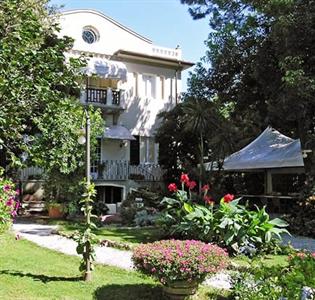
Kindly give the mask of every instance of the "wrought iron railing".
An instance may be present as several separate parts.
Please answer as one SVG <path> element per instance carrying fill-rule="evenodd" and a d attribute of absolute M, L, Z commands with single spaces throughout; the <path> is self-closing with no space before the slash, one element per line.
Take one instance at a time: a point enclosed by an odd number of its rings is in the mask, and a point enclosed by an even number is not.
<path fill-rule="evenodd" d="M 119 106 L 120 104 L 120 97 L 121 95 L 120 90 L 112 90 L 112 104 L 115 105 Z"/>
<path fill-rule="evenodd" d="M 106 160 L 108 161 L 103 161 L 101 165 L 103 169 L 99 169 L 99 173 L 93 174 L 93 179 L 104 180 L 125 180 L 130 179 L 138 181 L 161 181 L 163 173 L 160 166 L 155 164 L 150 164 L 130 165 L 129 161 L 121 160 Z"/>
<path fill-rule="evenodd" d="M 86 88 L 87 101 L 88 103 L 92 103 L 107 104 L 107 89 L 103 89 L 97 88 L 99 89 L 93 88 Z"/>
<path fill-rule="evenodd" d="M 136 165 L 130 165 L 130 162 L 125 160 L 106 160 L 101 163 L 97 168 L 97 172 L 93 169 L 94 172 L 91 172 L 91 176 L 93 180 L 103 180 L 108 181 L 123 180 L 127 180 L 129 179 L 137 181 L 161 181 L 162 179 L 163 172 L 160 166 L 156 164 L 147 163 Z M 42 169 L 35 167 L 31 167 L 21 170 L 20 178 L 25 181 L 34 179 L 36 180 L 40 179 L 44 172 Z"/>
<path fill-rule="evenodd" d="M 103 88 L 93 88 L 89 87 L 87 88 L 86 89 L 86 102 L 89 103 L 94 103 L 98 104 L 107 105 L 120 106 L 121 100 L 121 91 L 119 90 Z"/>

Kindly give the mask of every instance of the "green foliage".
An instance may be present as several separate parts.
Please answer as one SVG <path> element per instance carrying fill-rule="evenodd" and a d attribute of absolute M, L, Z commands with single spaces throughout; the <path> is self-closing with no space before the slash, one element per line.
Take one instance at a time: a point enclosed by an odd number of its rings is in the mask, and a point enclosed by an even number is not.
<path fill-rule="evenodd" d="M 136 216 L 138 212 L 145 211 L 146 213 L 142 212 L 142 214 L 146 214 L 147 217 L 146 220 L 140 218 L 139 214 L 137 220 L 141 223 L 146 223 L 155 218 L 154 215 L 156 214 L 160 204 L 161 199 L 161 195 L 157 192 L 150 191 L 146 188 L 139 188 L 139 189 L 128 194 L 126 200 L 122 202 L 121 210 L 121 214 L 122 222 L 129 225 L 134 225 L 136 221 L 135 220 Z M 135 198 L 141 198 L 143 202 L 137 202 Z M 150 224 L 145 224 L 148 225 Z"/>
<path fill-rule="evenodd" d="M 206 99 L 217 102 L 220 113 L 228 108 L 228 116 L 227 123 L 229 128 L 231 144 L 238 150 L 245 145 L 269 125 L 292 137 L 301 139 L 302 149 L 309 149 L 313 150 L 304 161 L 307 174 L 307 182 L 311 187 L 315 172 L 315 133 L 314 129 L 315 93 L 315 66 L 314 59 L 315 45 L 314 41 L 315 31 L 315 0 L 296 1 L 288 0 L 262 1 L 258 0 L 244 1 L 212 0 L 208 1 L 196 0 L 180 0 L 184 4 L 189 5 L 189 11 L 194 19 L 209 18 L 209 37 L 206 42 L 208 46 L 207 52 L 190 77 L 188 95 Z M 219 142 L 223 142 L 222 133 L 219 127 L 216 132 Z"/>
<path fill-rule="evenodd" d="M 92 184 L 83 183 L 85 192 L 82 196 L 83 197 L 80 203 L 82 206 L 81 210 L 84 212 L 85 220 L 86 220 L 82 227 L 79 228 L 79 232 L 74 238 L 78 244 L 76 249 L 78 254 L 83 256 L 79 269 L 82 272 L 87 271 L 88 265 L 90 268 L 90 270 L 93 270 L 93 262 L 95 259 L 95 253 L 93 245 L 99 242 L 98 238 L 96 236 L 92 231 L 98 228 L 92 220 L 97 218 L 97 216 L 93 215 L 92 212 L 93 197 L 95 196 L 95 192 L 94 185 Z"/>
<path fill-rule="evenodd" d="M 164 177 L 167 182 L 174 181 L 179 176 L 183 169 L 193 175 L 192 177 L 201 179 L 201 182 L 206 180 L 204 170 L 197 168 L 197 164 L 203 165 L 204 156 L 208 156 L 210 160 L 216 161 L 225 156 L 225 154 L 230 153 L 233 146 L 229 137 L 230 131 L 227 125 L 224 115 L 219 112 L 217 103 L 208 101 L 204 98 L 198 98 L 194 95 L 193 97 L 187 97 L 184 102 L 179 104 L 172 110 L 161 114 L 163 121 L 157 132 L 156 141 L 160 144 L 159 153 L 159 163 L 163 166 L 166 171 Z"/>
<path fill-rule="evenodd" d="M 233 278 L 234 289 L 233 293 L 236 299 L 249 300 L 277 300 L 283 298 L 300 300 L 302 295 L 302 288 L 306 287 L 315 288 L 315 259 L 314 254 L 303 252 L 289 256 L 289 262 L 287 267 L 277 266 L 269 267 L 263 264 L 254 265 L 246 271 L 239 273 Z M 311 295 L 309 298 L 303 298 L 306 299 L 313 299 Z"/>
<path fill-rule="evenodd" d="M 14 217 L 16 216 L 19 205 L 19 202 L 17 198 L 18 194 L 19 193 L 15 190 L 15 186 L 14 184 L 11 180 L 3 178 L 3 171 L 4 171 L 0 166 L 0 234 L 6 231 L 11 225 Z"/>
<path fill-rule="evenodd" d="M 311 196 L 307 197 L 307 199 L 303 199 L 299 202 L 297 206 L 295 206 L 290 215 L 286 215 L 285 218 L 290 224 L 290 231 L 295 233 L 299 235 L 306 236 L 313 238 L 315 238 L 315 222 L 314 218 L 315 212 L 315 201 L 314 188 Z"/>
<path fill-rule="evenodd" d="M 79 162 L 83 160 L 83 148 L 77 144 L 78 130 L 82 125 L 83 109 L 76 98 L 80 95 L 80 85 L 78 81 L 79 71 L 84 64 L 83 59 L 71 59 L 65 63 L 65 53 L 72 48 L 73 40 L 67 37 L 58 37 L 59 29 L 55 12 L 47 9 L 48 0 L 5 0 L 0 2 L 0 97 L 1 101 L 0 122 L 0 140 L 8 159 L 11 164 L 20 163 L 18 157 L 23 151 L 29 154 L 28 164 L 36 165 L 43 168 L 47 171 L 58 170 L 62 173 L 68 174 L 77 170 Z M 92 143 L 102 126 L 101 117 L 98 111 L 91 110 L 92 128 Z"/>
<path fill-rule="evenodd" d="M 186 191 L 177 191 L 174 198 L 163 198 L 162 204 L 166 205 L 159 222 L 159 223 L 168 235 L 184 238 L 196 239 L 208 242 L 214 242 L 226 248 L 232 253 L 241 253 L 252 256 L 261 252 L 269 252 L 278 248 L 277 241 L 281 240 L 281 234 L 288 231 L 284 228 L 289 225 L 280 219 L 270 219 L 264 208 L 254 210 L 250 210 L 245 206 L 239 204 L 239 199 L 229 202 L 222 198 L 218 206 L 211 204 L 206 206 L 194 203 L 189 199 Z"/>

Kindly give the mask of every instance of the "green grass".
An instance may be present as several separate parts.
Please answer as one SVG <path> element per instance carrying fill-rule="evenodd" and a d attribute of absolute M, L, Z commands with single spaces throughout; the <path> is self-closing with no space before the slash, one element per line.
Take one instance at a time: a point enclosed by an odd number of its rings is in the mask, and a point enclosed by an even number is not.
<path fill-rule="evenodd" d="M 121 300 L 153 300 L 163 299 L 161 286 L 150 278 L 133 271 L 126 271 L 119 268 L 97 265 L 93 274 L 93 280 L 87 283 L 82 281 L 78 268 L 80 259 L 77 257 L 64 255 L 47 249 L 42 248 L 28 241 L 24 240 L 15 241 L 14 236 L 8 234 L 0 236 L 0 300 L 7 300 L 84 300 L 92 299 Z M 218 291 L 204 287 L 201 287 L 194 299 L 202 300 L 211 299 L 225 299 L 220 297 L 229 294 L 226 292 Z"/>
<path fill-rule="evenodd" d="M 97 236 L 100 240 L 105 239 L 128 244 L 132 246 L 142 243 L 146 243 L 151 242 L 158 240 L 162 238 L 162 233 L 158 228 L 150 227 L 138 227 L 140 228 L 132 227 L 106 226 L 104 227 L 100 227 L 96 230 L 93 231 Z M 81 224 L 77 222 L 63 221 L 49 221 L 50 224 L 54 224 L 58 225 L 59 231 L 62 234 L 70 235 L 80 228 Z"/>
<path fill-rule="evenodd" d="M 254 264 L 258 265 L 261 261 L 262 262 L 264 266 L 270 267 L 278 265 L 282 266 L 286 266 L 288 264 L 287 255 L 273 255 L 269 254 L 271 255 L 267 255 L 260 257 L 256 257 L 255 259 L 251 259 L 247 257 L 236 257 L 232 259 L 233 262 L 241 267 L 249 267 L 249 266 Z"/>
<path fill-rule="evenodd" d="M 161 239 L 162 235 L 161 231 L 157 228 L 149 227 L 139 227 L 141 228 L 131 227 L 130 228 L 122 227 L 107 226 L 96 229 L 95 234 L 101 239 L 108 239 L 114 241 L 125 243 L 132 245 L 136 245 L 140 243 L 144 243 L 151 242 Z M 256 258 L 255 261 L 261 261 L 267 266 L 280 265 L 284 266 L 287 265 L 287 255 L 267 255 L 265 256 Z M 71 234 L 80 227 L 80 224 L 78 223 L 66 221 L 49 221 L 55 224 L 59 225 L 59 232 L 66 234 Z M 250 266 L 251 259 L 247 257 L 236 257 L 232 259 L 233 262 L 242 267 Z"/>

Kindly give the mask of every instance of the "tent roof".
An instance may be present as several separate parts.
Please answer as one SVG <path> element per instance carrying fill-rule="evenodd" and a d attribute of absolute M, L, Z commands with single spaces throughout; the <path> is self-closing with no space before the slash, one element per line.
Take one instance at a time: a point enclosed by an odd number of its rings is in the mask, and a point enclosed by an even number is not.
<path fill-rule="evenodd" d="M 271 127 L 267 127 L 257 138 L 248 145 L 239 151 L 234 153 L 226 158 L 225 159 L 223 165 L 223 169 L 228 171 L 260 169 L 282 168 L 291 167 L 304 167 L 300 141 L 299 139 L 294 140 L 282 134 Z M 207 170 L 209 166 L 205 166 Z"/>

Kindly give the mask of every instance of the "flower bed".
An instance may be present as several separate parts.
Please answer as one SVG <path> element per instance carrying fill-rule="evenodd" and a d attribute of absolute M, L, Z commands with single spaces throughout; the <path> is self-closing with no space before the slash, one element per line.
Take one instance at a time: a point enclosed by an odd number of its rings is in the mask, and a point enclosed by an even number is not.
<path fill-rule="evenodd" d="M 182 241 L 178 240 L 164 240 L 152 243 L 139 245 L 134 250 L 132 259 L 136 268 L 145 274 L 151 275 L 157 279 L 163 284 L 167 285 L 173 282 L 180 281 L 186 281 L 190 282 L 195 281 L 199 283 L 209 274 L 214 274 L 228 266 L 228 254 L 224 249 L 212 244 L 206 244 L 200 241 L 190 240 L 186 240 Z"/>
<path fill-rule="evenodd" d="M 209 193 L 210 185 L 204 185 L 200 191 L 203 195 L 203 204 L 193 191 L 196 187 L 195 182 L 190 180 L 187 174 L 182 174 L 180 180 L 182 186 L 180 191 L 175 183 L 169 184 L 168 188 L 172 195 L 171 197 L 164 197 L 161 203 L 164 207 L 159 219 L 158 223 L 168 237 L 184 239 L 194 239 L 217 244 L 224 247 L 232 254 L 243 254 L 251 256 L 264 252 L 273 252 L 279 250 L 279 243 L 282 233 L 289 233 L 285 228 L 289 224 L 278 218 L 271 220 L 264 208 L 251 210 L 246 206 L 239 203 L 240 199 L 234 199 L 234 195 L 228 194 L 224 195 L 220 200 L 215 201 Z"/>
<path fill-rule="evenodd" d="M 1 177 L 3 173 L 3 169 L 0 168 L 0 233 L 4 232 L 5 231 L 9 228 L 12 223 L 13 218 L 17 215 L 17 211 L 19 207 L 19 201 L 16 199 L 18 195 L 19 191 L 14 189 L 16 188 L 15 187 L 13 183 L 8 179 Z"/>
<path fill-rule="evenodd" d="M 233 292 L 235 299 L 250 300 L 268 300 L 291 299 L 314 299 L 315 293 L 315 253 L 303 252 L 299 252 L 288 256 L 288 266 L 275 266 L 269 267 L 263 264 L 253 265 L 249 268 L 235 275 L 233 279 Z"/>

